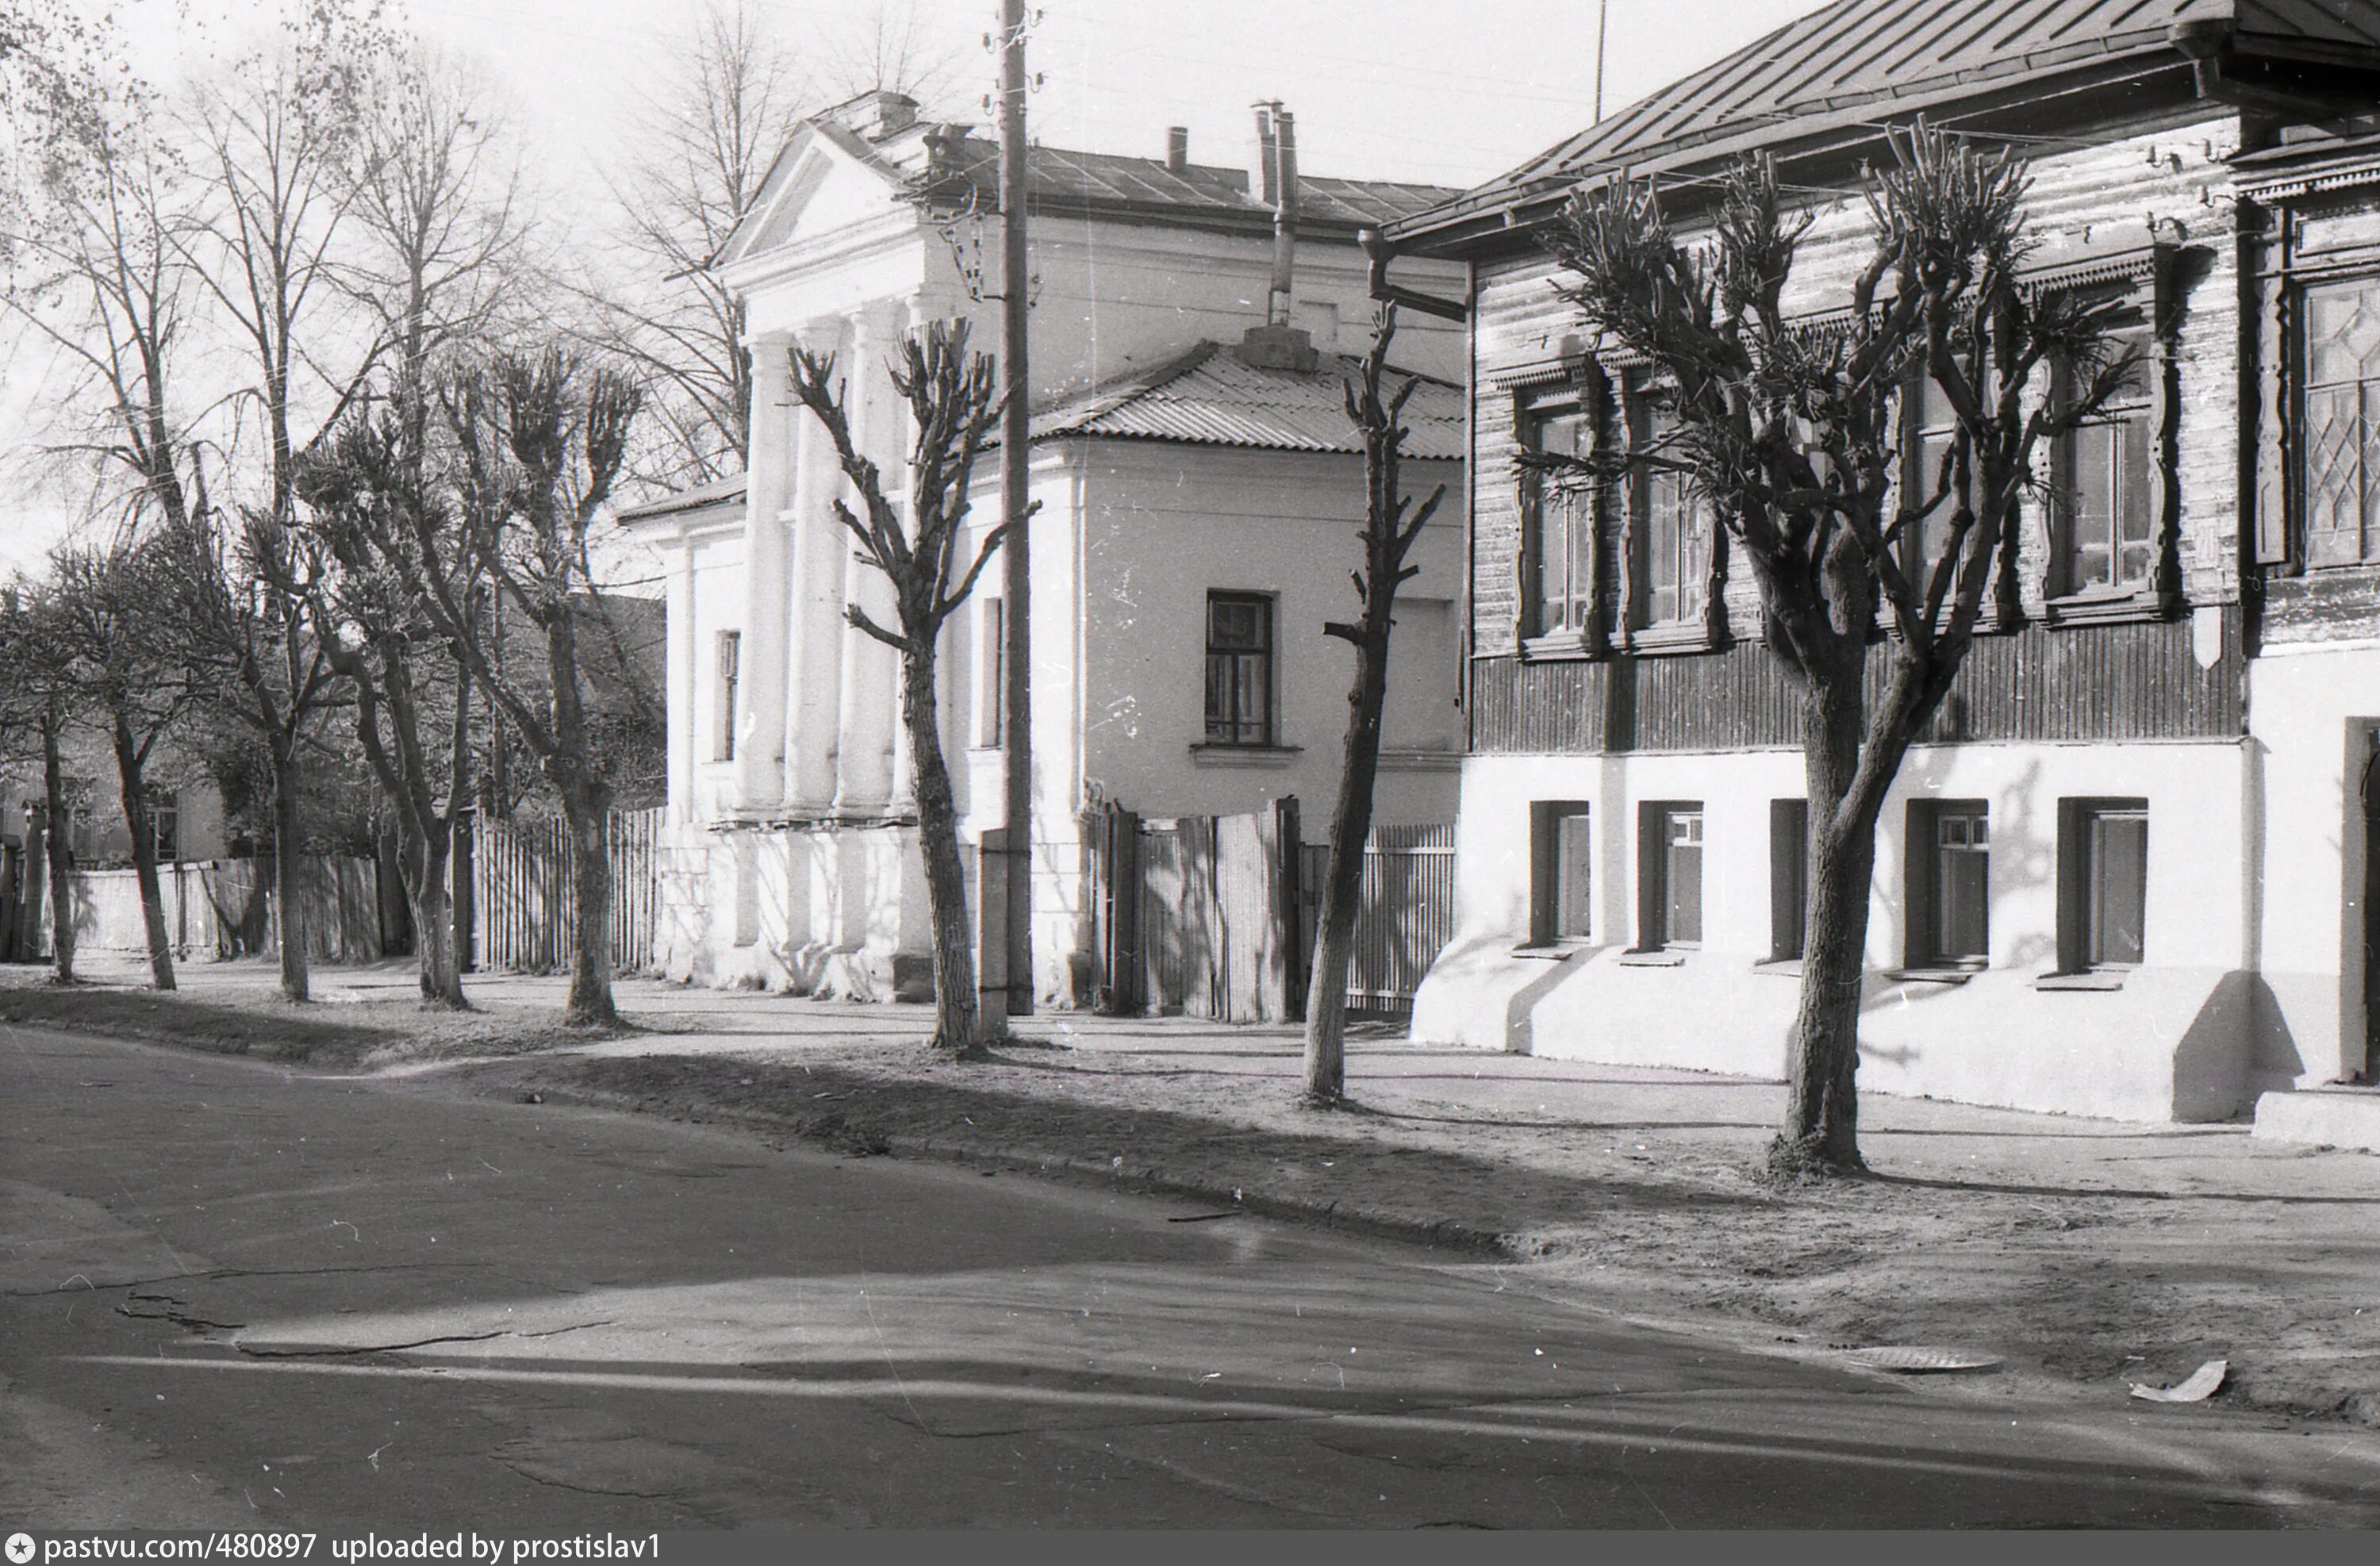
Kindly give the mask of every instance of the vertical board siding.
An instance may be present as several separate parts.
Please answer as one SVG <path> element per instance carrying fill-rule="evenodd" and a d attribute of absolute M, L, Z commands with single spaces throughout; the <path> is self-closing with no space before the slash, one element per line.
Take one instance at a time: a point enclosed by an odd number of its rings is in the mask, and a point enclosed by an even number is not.
<path fill-rule="evenodd" d="M 473 949 L 477 967 L 529 973 L 565 972 L 570 966 L 570 931 L 576 905 L 566 828 L 560 819 L 499 822 L 474 816 L 472 869 L 475 913 Z M 613 812 L 611 822 L 612 905 L 608 920 L 614 973 L 642 972 L 655 964 L 663 858 L 660 845 L 665 807 Z"/>
<path fill-rule="evenodd" d="M 1975 641 L 1925 741 L 2071 741 L 2236 737 L 2244 732 L 2243 664 L 2237 611 L 2225 611 L 2222 655 L 2210 669 L 2198 665 L 2189 622 L 2150 622 L 2057 630 L 2035 626 Z M 1800 744 L 1800 698 L 1777 662 L 1763 646 L 1738 644 L 1720 651 L 1693 655 L 1533 662 L 1508 656 L 1475 659 L 1473 667 L 1473 750 L 1488 755 L 1785 747 Z M 1871 699 L 1880 693 L 1891 648 L 1872 648 L 1867 680 Z"/>

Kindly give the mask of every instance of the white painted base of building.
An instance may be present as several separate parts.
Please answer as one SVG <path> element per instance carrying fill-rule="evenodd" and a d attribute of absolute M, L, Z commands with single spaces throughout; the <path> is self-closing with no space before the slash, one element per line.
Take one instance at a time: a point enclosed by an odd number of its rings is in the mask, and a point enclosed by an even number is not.
<path fill-rule="evenodd" d="M 2333 1086 L 2262 1094 L 2256 1103 L 2252 1135 L 2256 1139 L 2380 1153 L 2380 1087 Z"/>
<path fill-rule="evenodd" d="M 2270 987 L 2246 960 L 2248 747 L 2216 742 L 2109 745 L 1973 744 L 1912 751 L 1880 820 L 1862 1032 L 1862 1087 L 2003 1107 L 2140 1121 L 2223 1121 L 2244 1114 L 2263 1092 L 2301 1083 L 2307 1072 Z M 1799 988 L 1797 965 L 1766 962 L 1772 946 L 1770 802 L 1803 795 L 1799 751 L 1474 758 L 1466 759 L 1458 821 L 1457 934 L 1421 985 L 1413 1016 L 1415 1040 L 1597 1062 L 1781 1077 Z M 2149 813 L 2145 965 L 2095 976 L 2086 989 L 2058 981 L 2060 799 L 2143 799 Z M 1904 880 L 1912 799 L 1983 801 L 1990 816 L 1988 959 L 1981 970 L 1949 980 L 1894 977 L 1905 960 Z M 1690 801 L 1703 813 L 1701 942 L 1694 949 L 1638 953 L 1639 806 Z M 1532 948 L 1533 801 L 1587 807 L 1591 844 L 1590 937 L 1566 948 Z"/>

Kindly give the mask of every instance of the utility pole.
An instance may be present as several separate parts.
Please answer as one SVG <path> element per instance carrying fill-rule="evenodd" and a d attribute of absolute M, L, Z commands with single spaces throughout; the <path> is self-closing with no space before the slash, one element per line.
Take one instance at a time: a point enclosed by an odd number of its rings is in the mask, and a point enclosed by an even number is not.
<path fill-rule="evenodd" d="M 1604 90 L 1606 44 L 1608 30 L 1609 0 L 1598 0 L 1598 8 L 1593 109 L 1593 123 L 1598 125 L 1604 116 Z"/>
<path fill-rule="evenodd" d="M 1028 273 L 1026 114 L 1025 0 L 1001 0 L 1001 63 L 998 122 L 1001 152 L 999 191 L 1002 233 L 1002 334 L 1001 358 L 1004 395 L 1000 468 L 1002 517 L 1009 529 L 1004 545 L 1004 791 L 1007 863 L 1005 916 L 1007 1013 L 1026 1016 L 1033 1012 L 1032 918 L 1033 825 L 1030 724 L 1029 381 L 1027 371 Z"/>

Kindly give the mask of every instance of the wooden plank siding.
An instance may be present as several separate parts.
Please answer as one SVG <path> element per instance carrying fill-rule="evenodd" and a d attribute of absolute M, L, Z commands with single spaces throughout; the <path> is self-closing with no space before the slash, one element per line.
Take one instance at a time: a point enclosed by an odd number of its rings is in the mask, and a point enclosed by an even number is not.
<path fill-rule="evenodd" d="M 2195 105 L 2095 146 L 2033 149 L 2032 228 L 2046 257 L 2075 247 L 2179 246 L 2170 319 L 2175 400 L 2176 560 L 2184 603 L 2234 605 L 2240 596 L 2240 307 L 2232 179 L 2224 162 L 2240 142 L 2237 116 Z M 1478 263 L 1473 371 L 1474 461 L 1471 468 L 1473 654 L 1517 654 L 1523 634 L 1520 475 L 1514 458 L 1518 404 L 1530 386 L 1552 383 L 1577 362 L 1587 334 L 1575 310 L 1556 294 L 1557 269 L 1540 253 Z M 1816 314 L 1841 308 L 1867 250 L 1865 205 L 1855 193 L 1817 203 L 1786 302 L 1789 311 Z M 2054 590 L 2046 506 L 2028 500 L 2018 564 L 2024 614 L 2041 616 Z M 1749 571 L 1722 564 L 1726 632 L 1738 639 L 1757 639 L 1758 604 Z M 2066 641 L 2060 659 L 2117 662 L 2138 655 L 2138 644 L 2174 633 L 2132 625 L 2095 653 Z M 1731 691 L 1747 681 L 1725 660 L 1687 659 L 1672 673 L 1640 675 L 1660 693 L 1671 679 L 1719 679 Z M 1579 670 L 1517 675 L 1479 670 L 1484 700 L 1499 684 L 1580 686 L 1606 678 Z M 1606 538 L 1604 586 L 1607 608 L 1619 575 Z M 2003 650 L 2050 647 L 2028 633 L 2005 642 Z M 2087 638 L 2107 627 L 2070 627 L 2059 636 Z M 1606 512 L 1607 534 L 1617 534 L 1619 518 Z M 1686 238 L 1695 237 L 1689 213 L 1681 218 Z"/>
<path fill-rule="evenodd" d="M 2035 626 L 1977 639 L 1926 739 L 1933 741 L 2067 741 L 2236 737 L 2244 732 L 2244 664 L 2237 610 L 2225 610 L 2222 654 L 2210 669 L 2199 667 L 2189 621 L 2132 623 L 2060 629 Z M 1720 651 L 1685 655 L 1530 661 L 1510 656 L 1479 658 L 1472 663 L 1472 750 L 1482 754 L 1791 747 L 1800 745 L 1799 699 L 1775 659 L 1757 643 L 1739 643 Z M 1868 675 L 1872 695 L 1883 677 L 1888 647 L 1872 649 Z"/>

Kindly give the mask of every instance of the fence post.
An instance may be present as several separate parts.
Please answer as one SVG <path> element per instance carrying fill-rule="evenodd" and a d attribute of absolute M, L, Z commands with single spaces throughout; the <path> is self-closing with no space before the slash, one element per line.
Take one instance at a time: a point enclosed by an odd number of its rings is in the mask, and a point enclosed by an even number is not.
<path fill-rule="evenodd" d="M 1291 1022 L 1304 1023 L 1311 951 L 1300 941 L 1303 924 L 1300 915 L 1303 861 L 1300 804 L 1293 794 L 1274 802 L 1275 844 L 1270 867 L 1275 883 L 1269 909 L 1282 959 L 1284 990 L 1282 1014 Z"/>

